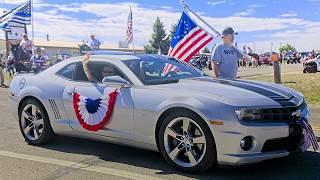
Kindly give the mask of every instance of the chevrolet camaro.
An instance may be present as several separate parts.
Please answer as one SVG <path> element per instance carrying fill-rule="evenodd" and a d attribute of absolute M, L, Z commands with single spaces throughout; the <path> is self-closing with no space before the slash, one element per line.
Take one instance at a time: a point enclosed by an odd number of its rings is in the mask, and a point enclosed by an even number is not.
<path fill-rule="evenodd" d="M 83 57 L 76 57 L 65 60 L 37 74 L 19 74 L 15 76 L 11 83 L 9 91 L 9 100 L 14 117 L 18 120 L 21 132 L 26 142 L 32 145 L 38 145 L 50 142 L 57 135 L 64 135 L 85 138 L 136 147 L 160 152 L 166 161 L 177 169 L 187 172 L 196 172 L 203 171 L 218 165 L 239 165 L 259 162 L 270 159 L 284 157 L 296 152 L 301 152 L 305 151 L 303 129 L 297 122 L 300 117 L 309 118 L 308 108 L 301 93 L 281 85 L 263 82 L 212 78 L 188 65 L 164 56 L 153 55 L 106 54 L 104 55 L 92 55 L 88 67 L 95 81 L 89 80 L 82 63 Z"/>

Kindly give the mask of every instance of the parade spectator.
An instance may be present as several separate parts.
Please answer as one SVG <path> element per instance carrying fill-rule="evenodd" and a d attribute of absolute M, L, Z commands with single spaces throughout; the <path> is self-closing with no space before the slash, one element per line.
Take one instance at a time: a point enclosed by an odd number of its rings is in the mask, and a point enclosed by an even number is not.
<path fill-rule="evenodd" d="M 17 32 L 16 32 L 14 36 L 15 36 L 15 39 L 14 40 L 10 40 L 11 48 L 12 55 L 13 55 L 15 59 L 18 59 L 19 57 L 19 47 L 22 40 L 21 34 L 20 36 Z"/>
<path fill-rule="evenodd" d="M 14 68 L 14 57 L 10 55 L 9 54 L 6 65 L 6 70 L 9 74 L 12 79 L 14 74 L 15 73 Z"/>
<path fill-rule="evenodd" d="M 92 50 L 99 50 L 101 43 L 98 39 L 96 39 L 95 35 L 92 34 L 90 37 L 91 39 L 90 45 L 89 45 Z"/>
<path fill-rule="evenodd" d="M 4 82 L 4 68 L 5 66 L 3 61 L 2 60 L 2 56 L 4 55 L 1 55 L 0 60 L 0 87 L 6 88 L 9 87 L 5 85 Z"/>
<path fill-rule="evenodd" d="M 25 34 L 24 34 L 20 44 L 20 46 L 25 53 L 27 53 L 28 56 L 31 56 L 32 54 L 33 46 L 34 46 L 32 41 L 30 40 L 29 39 L 27 35 Z"/>
<path fill-rule="evenodd" d="M 215 77 L 231 79 L 236 79 L 237 75 L 238 67 L 237 65 L 239 60 L 241 59 L 249 61 L 254 61 L 256 64 L 257 60 L 256 59 L 245 54 L 240 50 L 233 45 L 234 40 L 234 36 L 238 33 L 235 33 L 233 29 L 230 27 L 228 27 L 223 30 L 222 36 L 222 40 L 223 42 L 216 46 L 212 54 L 212 62 L 211 62 L 213 69 L 212 67 L 213 74 Z"/>
<path fill-rule="evenodd" d="M 47 63 L 48 58 L 47 57 L 43 55 L 41 48 L 38 47 L 36 50 L 36 54 L 32 56 L 30 60 L 32 64 L 32 70 L 37 73 L 38 72 L 39 72 L 44 69 L 43 68 L 44 64 Z"/>

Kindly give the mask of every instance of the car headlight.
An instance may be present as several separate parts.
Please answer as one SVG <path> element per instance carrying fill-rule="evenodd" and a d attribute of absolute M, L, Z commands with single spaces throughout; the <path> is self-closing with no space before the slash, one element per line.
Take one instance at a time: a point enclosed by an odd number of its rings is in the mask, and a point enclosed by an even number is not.
<path fill-rule="evenodd" d="M 257 109 L 239 109 L 235 110 L 235 113 L 238 118 L 238 120 L 242 121 L 243 120 L 248 121 L 252 121 L 261 120 L 262 118 L 262 114 L 261 110 Z"/>

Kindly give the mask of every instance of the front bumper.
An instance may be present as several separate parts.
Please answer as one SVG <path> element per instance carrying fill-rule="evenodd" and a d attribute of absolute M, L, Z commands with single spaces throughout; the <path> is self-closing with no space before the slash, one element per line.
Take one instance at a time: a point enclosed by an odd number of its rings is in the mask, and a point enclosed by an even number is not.
<path fill-rule="evenodd" d="M 217 154 L 217 160 L 220 165 L 239 165 L 255 163 L 271 159 L 283 157 L 288 156 L 292 152 L 300 152 L 305 150 L 301 148 L 304 142 L 303 141 L 303 132 L 300 125 L 295 124 L 279 123 L 265 124 L 259 123 L 247 125 L 238 124 L 236 125 L 231 122 L 227 123 L 223 126 L 219 127 L 215 126 L 212 131 L 214 135 L 215 139 Z M 252 147 L 247 151 L 243 150 L 240 146 L 240 142 L 243 138 L 248 137 L 252 137 L 253 141 Z M 225 129 L 229 126 L 232 128 Z"/>

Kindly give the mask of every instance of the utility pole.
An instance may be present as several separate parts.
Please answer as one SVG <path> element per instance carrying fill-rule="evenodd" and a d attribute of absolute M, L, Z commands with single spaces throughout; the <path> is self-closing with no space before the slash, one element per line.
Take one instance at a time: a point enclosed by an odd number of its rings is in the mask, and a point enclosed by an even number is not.
<path fill-rule="evenodd" d="M 278 84 L 282 83 L 281 82 L 281 71 L 279 63 L 279 59 L 277 55 L 273 55 L 273 44 L 271 41 L 271 55 L 270 57 L 273 62 L 274 72 L 274 82 Z"/>
<path fill-rule="evenodd" d="M 10 48 L 9 43 L 8 36 L 8 32 L 7 31 L 3 31 L 5 32 L 5 39 L 6 53 L 6 57 L 10 56 L 9 55 Z M 6 14 L 7 11 L 3 11 L 3 15 Z"/>

